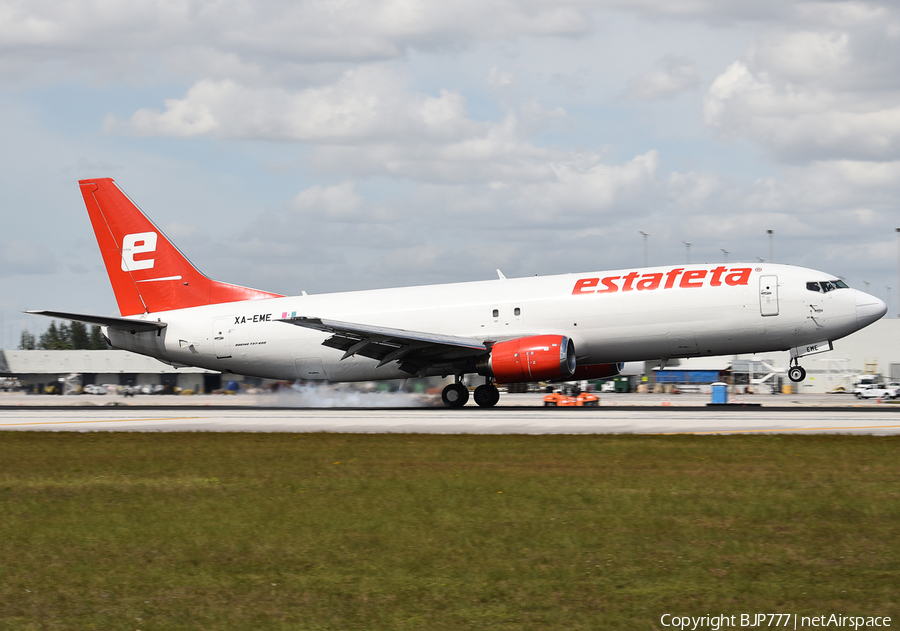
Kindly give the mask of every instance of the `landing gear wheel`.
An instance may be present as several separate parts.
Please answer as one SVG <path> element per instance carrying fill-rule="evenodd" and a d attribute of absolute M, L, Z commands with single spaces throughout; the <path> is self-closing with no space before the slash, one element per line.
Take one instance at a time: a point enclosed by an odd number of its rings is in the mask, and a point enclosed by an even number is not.
<path fill-rule="evenodd" d="M 442 399 L 445 405 L 449 407 L 461 407 L 465 405 L 469 398 L 469 392 L 467 387 L 460 383 L 454 383 L 445 387 L 442 392 Z"/>
<path fill-rule="evenodd" d="M 800 382 L 804 380 L 806 376 L 806 370 L 800 366 L 795 366 L 790 369 L 788 373 L 789 379 L 793 382 Z"/>
<path fill-rule="evenodd" d="M 482 407 L 493 407 L 499 402 L 500 394 L 497 388 L 492 384 L 484 384 L 477 387 L 474 392 L 474 399 L 477 404 Z"/>

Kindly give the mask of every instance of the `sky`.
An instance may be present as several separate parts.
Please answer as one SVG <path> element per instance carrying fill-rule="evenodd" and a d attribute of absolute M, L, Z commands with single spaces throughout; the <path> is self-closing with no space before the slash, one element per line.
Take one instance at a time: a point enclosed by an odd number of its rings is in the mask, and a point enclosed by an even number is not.
<path fill-rule="evenodd" d="M 498 268 L 508 277 L 642 267 L 645 231 L 650 265 L 769 260 L 771 237 L 775 262 L 816 268 L 891 302 L 889 316 L 896 318 L 900 280 L 900 9 L 895 2 L 813 2 L 781 0 L 463 0 L 451 3 L 410 0 L 145 0 L 0 0 L 0 327 L 4 349 L 16 348 L 23 328 L 39 335 L 50 322 L 21 312 L 31 308 L 118 315 L 76 180 L 111 176 L 202 271 L 212 278 L 284 294 L 315 293 L 496 278 Z"/>

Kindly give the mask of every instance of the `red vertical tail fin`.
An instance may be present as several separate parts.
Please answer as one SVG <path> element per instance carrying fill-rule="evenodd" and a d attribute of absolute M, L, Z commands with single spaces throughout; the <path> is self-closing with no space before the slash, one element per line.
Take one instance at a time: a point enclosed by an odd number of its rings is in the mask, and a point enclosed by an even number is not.
<path fill-rule="evenodd" d="M 281 297 L 280 295 L 211 280 L 198 271 L 170 241 L 119 188 L 111 178 L 81 180 L 79 183 L 121 315 L 126 316 L 213 304 L 255 299 Z"/>

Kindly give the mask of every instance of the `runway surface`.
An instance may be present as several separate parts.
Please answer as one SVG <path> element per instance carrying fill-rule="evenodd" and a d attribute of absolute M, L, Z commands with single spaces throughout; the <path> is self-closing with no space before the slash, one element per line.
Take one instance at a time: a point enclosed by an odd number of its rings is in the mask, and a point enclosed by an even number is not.
<path fill-rule="evenodd" d="M 825 408 L 739 407 L 728 409 L 709 407 L 649 407 L 552 408 L 517 406 L 484 409 L 469 407 L 454 410 L 439 408 L 355 408 L 303 409 L 244 407 L 135 406 L 131 407 L 62 407 L 44 408 L 31 406 L 0 408 L 0 431 L 138 431 L 149 432 L 204 431 L 388 433 L 495 434 L 575 434 L 634 433 L 638 434 L 833 433 L 892 435 L 900 433 L 900 410 L 896 407 Z"/>

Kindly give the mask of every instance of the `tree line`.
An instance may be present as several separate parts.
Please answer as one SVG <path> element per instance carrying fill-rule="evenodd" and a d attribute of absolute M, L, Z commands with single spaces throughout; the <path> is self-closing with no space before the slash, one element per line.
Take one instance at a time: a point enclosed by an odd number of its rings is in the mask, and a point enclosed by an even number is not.
<path fill-rule="evenodd" d="M 89 328 L 83 323 L 74 321 L 69 324 L 62 323 L 58 327 L 53 320 L 47 330 L 37 338 L 27 330 L 22 331 L 18 350 L 105 350 L 110 348 L 102 334 L 99 326 L 94 325 Z"/>

